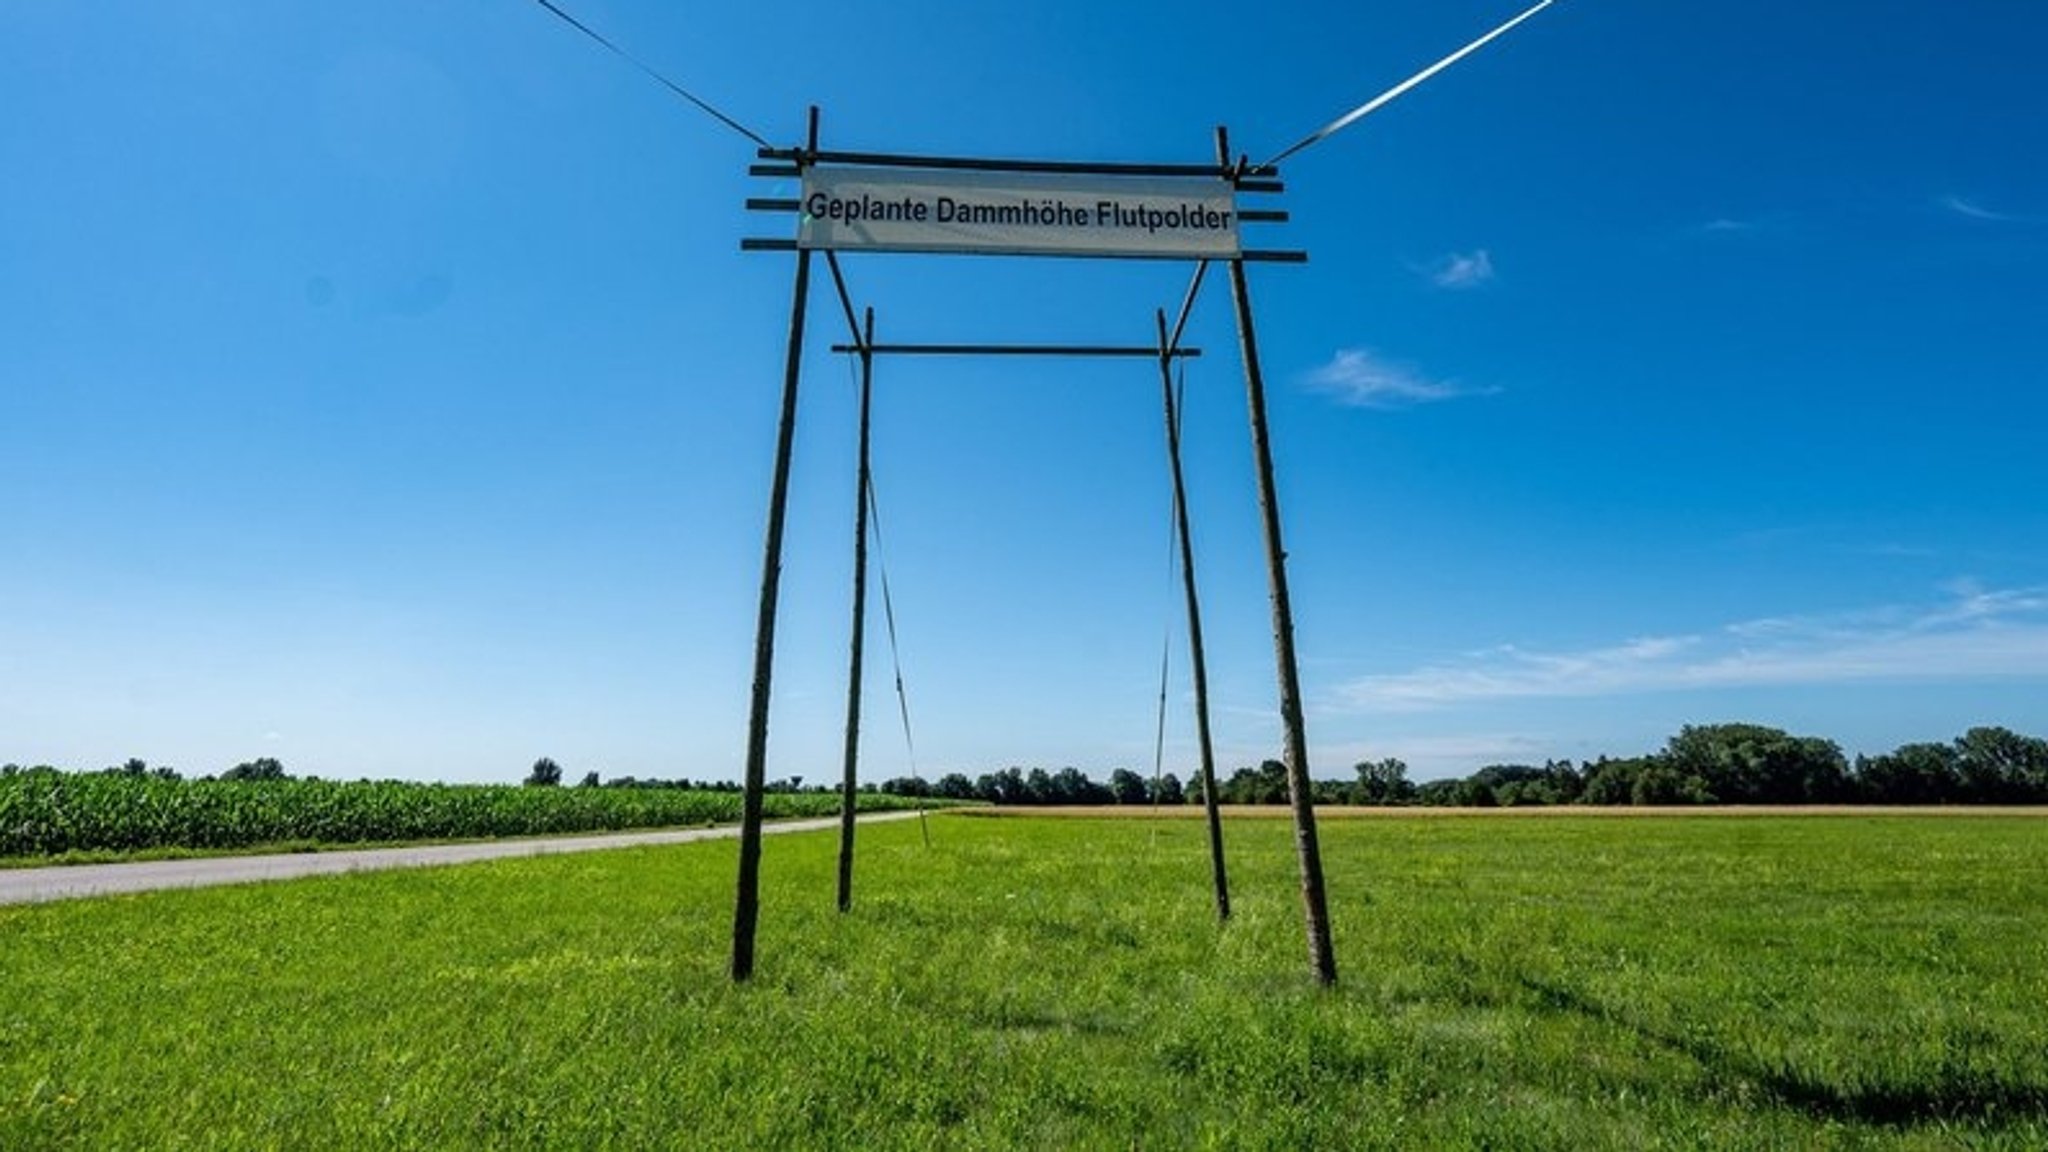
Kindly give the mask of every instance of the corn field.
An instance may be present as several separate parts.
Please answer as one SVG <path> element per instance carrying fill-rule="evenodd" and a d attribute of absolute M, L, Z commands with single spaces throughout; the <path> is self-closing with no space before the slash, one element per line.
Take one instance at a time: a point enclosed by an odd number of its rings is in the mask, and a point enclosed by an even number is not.
<path fill-rule="evenodd" d="M 0 777 L 0 857 L 52 856 L 73 852 L 129 852 L 168 849 L 238 849 L 265 845 L 332 844 L 475 839 L 727 823 L 739 820 L 741 796 L 736 792 L 651 788 L 533 787 L 296 779 L 265 781 L 184 780 L 33 770 Z M 764 798 L 764 813 L 771 817 L 827 816 L 838 811 L 837 794 L 772 792 Z M 914 804 L 882 795 L 862 795 L 862 808 Z"/>

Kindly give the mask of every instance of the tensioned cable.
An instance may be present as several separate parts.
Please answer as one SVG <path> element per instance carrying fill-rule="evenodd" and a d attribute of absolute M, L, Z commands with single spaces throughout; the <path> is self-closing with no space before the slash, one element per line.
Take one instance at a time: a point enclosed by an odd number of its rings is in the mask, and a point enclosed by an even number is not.
<path fill-rule="evenodd" d="M 1317 130 L 1258 167 L 1269 168 L 1338 132 L 1396 99 L 1532 17 L 1556 0 L 1542 0 L 1523 13 L 1400 84 Z"/>
<path fill-rule="evenodd" d="M 763 148 L 772 147 L 767 140 L 709 103 L 684 88 L 555 4 L 550 0 L 535 0 L 540 6 L 630 64 L 686 101 L 747 138 Z"/>
<path fill-rule="evenodd" d="M 1174 613 L 1169 606 L 1163 637 L 1157 722 L 1155 740 L 1155 769 L 1152 791 L 1153 814 L 1157 816 L 1161 803 L 1163 776 L 1163 759 L 1169 685 L 1169 675 Z M 1167 572 L 1170 605 L 1172 588 L 1179 573 L 1178 527 L 1181 515 L 1180 494 L 1175 490 L 1170 500 L 1170 519 L 1168 537 L 1169 562 Z M 1178 394 L 1175 398 L 1169 431 L 1171 451 L 1178 452 L 1185 387 L 1186 364 L 1183 358 L 1178 364 Z"/>
<path fill-rule="evenodd" d="M 1169 606 L 1166 623 L 1163 629 L 1156 729 L 1154 774 L 1151 795 L 1155 816 L 1159 807 L 1163 777 L 1163 759 L 1169 685 L 1170 655 L 1173 634 L 1172 611 Z M 1176 540 L 1170 524 L 1169 539 L 1169 561 L 1167 572 L 1169 592 L 1178 573 Z M 1177 524 L 1177 502 L 1174 502 L 1175 520 Z"/>
<path fill-rule="evenodd" d="M 883 550 L 878 504 L 871 471 L 866 488 L 877 568 L 882 590 L 886 622 L 900 713 L 911 774 L 914 779 L 923 780 L 918 767 L 904 683 L 893 603 Z M 931 848 L 931 835 L 925 807 L 920 805 L 918 809 L 919 823 L 925 847 Z"/>
<path fill-rule="evenodd" d="M 897 629 L 883 547 L 878 505 L 871 467 L 862 498 L 868 502 L 870 534 L 872 538 L 872 553 L 883 594 L 886 627 L 891 653 L 895 686 L 911 775 L 920 779 L 902 669 Z M 850 356 L 847 360 L 854 389 L 859 389 L 859 369 Z"/>
<path fill-rule="evenodd" d="M 1185 293 L 1182 305 L 1167 341 L 1167 349 L 1170 351 L 1178 349 L 1181 337 L 1188 322 L 1205 275 L 1210 262 L 1207 258 L 1198 261 L 1189 285 Z M 1184 383 L 1185 373 L 1183 367 L 1182 378 Z"/>
<path fill-rule="evenodd" d="M 871 473 L 866 496 L 868 501 L 876 564 L 883 595 L 886 627 L 890 648 L 900 715 L 912 777 L 920 778 L 902 668 L 895 613 L 884 553 L 878 502 Z"/>
<path fill-rule="evenodd" d="M 921 780 L 908 706 L 893 602 L 882 541 L 878 502 L 870 467 L 862 497 L 868 504 L 870 533 L 873 538 L 872 553 L 882 591 L 886 625 L 897 697 L 911 778 Z M 920 827 L 926 847 L 931 845 L 930 831 L 924 807 L 918 809 Z M 856 391 L 859 386 L 859 370 L 850 357 L 848 361 Z"/>

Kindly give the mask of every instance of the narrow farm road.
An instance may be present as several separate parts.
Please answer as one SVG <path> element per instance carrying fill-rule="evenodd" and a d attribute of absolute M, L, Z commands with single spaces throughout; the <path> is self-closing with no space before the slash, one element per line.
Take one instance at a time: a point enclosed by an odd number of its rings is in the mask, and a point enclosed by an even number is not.
<path fill-rule="evenodd" d="M 386 848 L 16 869 L 0 869 L 0 904 L 17 904 L 110 894 L 255 882 L 356 871 L 458 864 L 499 858 L 581 852 L 650 845 L 677 844 L 738 837 L 739 827 L 733 826 Z M 763 824 L 765 835 L 836 829 L 838 816 Z M 862 824 L 916 818 L 916 811 L 868 813 L 857 817 Z"/>

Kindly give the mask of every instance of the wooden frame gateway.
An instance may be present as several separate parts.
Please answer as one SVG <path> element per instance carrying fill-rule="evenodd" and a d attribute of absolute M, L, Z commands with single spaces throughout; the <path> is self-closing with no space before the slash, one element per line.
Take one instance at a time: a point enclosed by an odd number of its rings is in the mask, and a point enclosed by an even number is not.
<path fill-rule="evenodd" d="M 1169 371 L 1175 362 L 1200 354 L 1179 342 L 1210 262 L 1228 264 L 1243 364 L 1270 593 L 1280 712 L 1311 970 L 1320 984 L 1334 984 L 1336 971 L 1312 800 L 1294 631 L 1261 368 L 1244 265 L 1249 262 L 1304 262 L 1305 252 L 1244 248 L 1240 224 L 1285 223 L 1286 212 L 1237 206 L 1239 195 L 1282 192 L 1276 167 L 1232 159 L 1226 130 L 1215 130 L 1216 161 L 1197 165 L 1102 164 L 823 151 L 818 146 L 819 109 L 810 108 L 805 146 L 794 149 L 761 148 L 750 175 L 804 181 L 802 198 L 749 198 L 747 209 L 800 217 L 797 237 L 743 238 L 745 251 L 794 251 L 795 281 L 764 550 L 743 794 L 742 821 L 730 973 L 735 982 L 750 979 L 754 966 L 767 738 L 782 547 L 813 252 L 825 253 L 852 340 L 831 350 L 858 356 L 861 369 L 853 621 L 839 871 L 839 908 L 850 907 L 870 483 L 867 463 L 872 364 L 877 355 L 1155 357 L 1161 370 L 1178 539 L 1187 605 L 1204 788 L 1218 915 L 1227 919 L 1229 908 L 1208 720 L 1206 672 L 1179 453 L 1178 415 Z M 1051 255 L 1195 261 L 1196 269 L 1175 324 L 1156 311 L 1157 344 L 1129 346 L 1004 344 L 879 344 L 873 339 L 873 310 L 858 319 L 837 258 L 840 251 L 955 252 L 996 255 Z"/>

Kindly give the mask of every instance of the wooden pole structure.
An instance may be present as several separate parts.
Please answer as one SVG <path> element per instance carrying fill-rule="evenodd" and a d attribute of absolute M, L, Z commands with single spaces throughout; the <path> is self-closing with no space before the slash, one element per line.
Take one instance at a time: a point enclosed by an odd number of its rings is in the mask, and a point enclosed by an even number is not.
<path fill-rule="evenodd" d="M 730 974 L 735 983 L 750 980 L 754 966 L 754 941 L 759 909 L 758 897 L 762 812 L 775 628 L 784 526 L 796 415 L 811 253 L 799 248 L 775 461 L 766 533 L 743 794 L 740 846 Z M 815 105 L 808 112 L 807 147 L 800 168 L 817 149 L 819 113 Z"/>
<path fill-rule="evenodd" d="M 1290 600 L 1261 369 L 1243 260 L 1235 257 L 1229 263 L 1242 357 L 1246 368 L 1248 405 L 1259 492 L 1268 572 L 1284 738 L 1284 758 L 1295 827 L 1308 951 L 1315 978 L 1324 986 L 1334 985 L 1337 975 L 1314 812 Z M 1226 171 L 1233 170 L 1226 128 L 1216 128 L 1217 161 Z"/>
<path fill-rule="evenodd" d="M 1160 368 L 1175 518 L 1188 620 L 1193 688 L 1200 760 L 1200 783 L 1203 791 L 1217 912 L 1220 922 L 1230 919 L 1230 904 L 1209 715 L 1205 653 L 1180 448 L 1180 415 L 1172 383 L 1173 349 L 1169 341 L 1165 313 L 1160 309 L 1156 314 L 1160 344 Z"/>
<path fill-rule="evenodd" d="M 843 914 L 851 909 L 857 793 L 857 773 L 863 664 L 870 464 L 870 422 L 873 328 L 873 309 L 865 309 L 860 358 L 853 599 L 847 715 L 845 735 L 838 871 L 837 909 Z"/>

